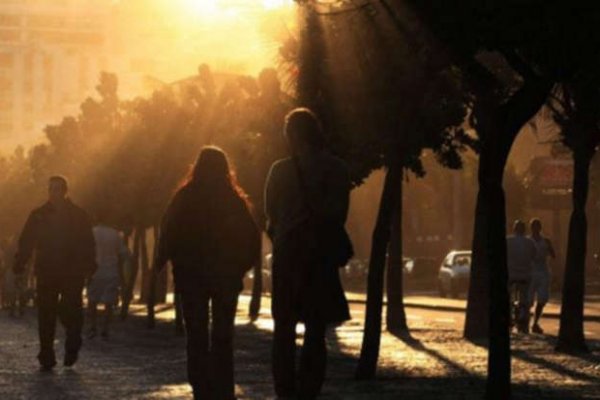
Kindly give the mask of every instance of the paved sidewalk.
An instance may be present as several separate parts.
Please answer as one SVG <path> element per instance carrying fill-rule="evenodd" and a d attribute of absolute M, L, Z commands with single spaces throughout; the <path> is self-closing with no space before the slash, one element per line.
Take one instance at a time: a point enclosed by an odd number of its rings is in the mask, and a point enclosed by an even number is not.
<path fill-rule="evenodd" d="M 465 312 L 467 302 L 465 298 L 454 299 L 450 298 L 444 298 L 434 295 L 432 295 L 428 294 L 409 294 L 404 297 L 404 303 L 406 307 L 413 308 L 419 308 L 444 311 L 459 312 Z M 600 295 L 586 296 L 585 302 L 584 319 L 588 321 L 600 322 Z M 552 297 L 544 310 L 543 318 L 552 318 L 556 319 L 560 318 L 560 298 L 556 297 Z M 347 293 L 349 301 L 359 303 L 366 303 L 366 294 L 358 293 Z"/>
<path fill-rule="evenodd" d="M 37 342 L 33 309 L 25 319 L 13 319 L 0 314 L 0 399 L 191 399 L 191 394 L 185 380 L 185 339 L 174 335 L 172 309 L 157 313 L 157 327 L 153 330 L 146 329 L 144 316 L 137 313 L 125 323 L 116 323 L 110 341 L 86 339 L 79 363 L 71 370 L 58 367 L 54 373 L 39 373 L 35 358 Z M 461 339 L 461 332 L 431 321 L 411 321 L 412 340 L 400 339 L 387 333 L 383 334 L 379 379 L 370 382 L 354 381 L 353 376 L 362 338 L 362 314 L 328 335 L 330 357 L 327 380 L 322 398 L 351 400 L 374 399 L 390 400 L 402 398 L 407 400 L 428 399 L 482 399 L 486 366 L 486 350 Z M 592 353 L 584 357 L 572 357 L 554 353 L 552 336 L 513 336 L 514 357 L 513 370 L 515 399 L 600 399 L 600 342 L 591 342 Z M 250 324 L 246 316 L 248 297 L 243 295 L 238 314 L 236 340 L 237 391 L 240 399 L 274 399 L 270 371 L 270 352 L 272 321 L 268 314 L 269 300 L 265 298 L 261 318 L 254 324 Z M 62 332 L 59 328 L 58 356 L 61 356 Z M 136 312 L 143 313 L 143 307 L 136 306 Z"/>

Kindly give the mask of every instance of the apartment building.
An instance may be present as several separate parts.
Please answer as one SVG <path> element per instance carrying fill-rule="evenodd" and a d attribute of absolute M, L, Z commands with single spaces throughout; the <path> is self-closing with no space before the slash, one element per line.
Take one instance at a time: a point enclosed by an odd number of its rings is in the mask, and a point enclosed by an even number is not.
<path fill-rule="evenodd" d="M 108 67 L 108 42 L 111 2 L 106 0 L 0 0 L 0 145 L 23 144 L 39 136 L 45 124 L 64 115 L 75 113 L 82 99 L 93 91 L 99 72 Z"/>

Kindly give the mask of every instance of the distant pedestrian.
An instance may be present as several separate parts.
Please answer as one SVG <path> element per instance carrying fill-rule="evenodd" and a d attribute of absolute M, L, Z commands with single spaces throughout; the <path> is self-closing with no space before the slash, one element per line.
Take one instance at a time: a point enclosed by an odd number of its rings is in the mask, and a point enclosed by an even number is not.
<path fill-rule="evenodd" d="M 276 393 L 280 398 L 297 397 L 303 399 L 314 399 L 320 392 L 325 376 L 327 350 L 325 336 L 328 324 L 340 323 L 350 318 L 348 306 L 340 281 L 338 269 L 351 257 L 352 249 L 344 228 L 348 210 L 350 185 L 348 169 L 343 161 L 331 155 L 324 147 L 323 133 L 319 121 L 312 111 L 303 108 L 292 111 L 286 118 L 285 133 L 293 156 L 276 162 L 271 168 L 265 190 L 265 210 L 269 223 L 268 231 L 273 243 L 272 290 L 272 312 L 274 320 L 273 371 Z M 299 322 L 304 322 L 305 330 L 299 373 L 296 373 L 296 327 Z"/>
<path fill-rule="evenodd" d="M 25 273 L 25 265 L 35 252 L 35 263 L 34 267 L 37 279 L 38 324 L 40 343 L 39 361 L 43 370 L 51 370 L 56 364 L 54 344 L 56 321 L 58 316 L 66 331 L 64 366 L 72 366 L 77 360 L 82 341 L 81 336 L 83 322 L 82 301 L 82 292 L 85 280 L 93 274 L 96 268 L 95 259 L 95 247 L 91 221 L 87 214 L 67 197 L 68 186 L 65 178 L 58 176 L 50 177 L 48 189 L 49 193 L 48 202 L 31 213 L 20 236 L 14 267 L 14 273 L 19 274 Z"/>
<path fill-rule="evenodd" d="M 547 264 L 548 257 L 556 258 L 554 249 L 550 240 L 542 236 L 542 222 L 538 219 L 532 219 L 530 223 L 531 234 L 531 238 L 537 250 L 536 255 L 533 261 L 532 277 L 529 292 L 529 305 L 533 306 L 534 302 L 536 303 L 532 332 L 540 334 L 543 334 L 543 330 L 539 324 L 539 320 L 543 312 L 543 310 L 549 299 L 551 278 L 550 270 Z"/>
<path fill-rule="evenodd" d="M 260 236 L 249 209 L 245 195 L 237 183 L 224 152 L 216 147 L 205 147 L 201 152 L 186 184 L 177 191 L 166 212 L 162 224 L 156 265 L 159 271 L 168 261 L 172 262 L 176 288 L 181 300 L 187 336 L 187 348 L 188 378 L 193 390 L 195 399 L 231 400 L 235 398 L 234 387 L 233 342 L 235 317 L 239 293 L 243 287 L 243 276 L 260 258 Z"/>
<path fill-rule="evenodd" d="M 537 251 L 533 241 L 526 236 L 526 226 L 524 222 L 520 220 L 516 220 L 513 226 L 513 234 L 507 238 L 507 260 L 509 276 L 509 284 L 513 292 L 516 292 L 516 296 L 518 300 L 515 319 L 519 332 L 524 333 L 529 333 L 529 290 L 532 274 L 533 262 L 537 254 Z"/>
<path fill-rule="evenodd" d="M 90 328 L 89 337 L 92 338 L 97 335 L 97 309 L 99 302 L 104 305 L 105 316 L 102 327 L 101 336 L 106 339 L 109 337 L 109 328 L 113 315 L 114 308 L 118 304 L 119 294 L 119 289 L 123 280 L 123 267 L 129 256 L 129 251 L 118 231 L 107 224 L 104 214 L 98 214 L 98 224 L 93 228 L 93 232 L 96 246 L 96 263 L 98 268 L 89 283 L 87 292 L 88 300 L 88 313 L 90 321 Z"/>

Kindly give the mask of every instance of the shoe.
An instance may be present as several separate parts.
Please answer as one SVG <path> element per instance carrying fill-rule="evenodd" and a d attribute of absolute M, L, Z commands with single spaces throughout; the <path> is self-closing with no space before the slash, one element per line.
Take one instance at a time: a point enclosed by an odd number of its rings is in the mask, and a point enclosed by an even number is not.
<path fill-rule="evenodd" d="M 50 372 L 54 370 L 52 369 L 56 366 L 56 362 L 49 364 L 41 364 L 40 367 L 40 372 Z"/>
<path fill-rule="evenodd" d="M 539 334 L 544 334 L 544 333 L 543 329 L 538 325 L 540 324 L 534 324 L 532 327 L 531 331 L 534 333 Z"/>
<path fill-rule="evenodd" d="M 109 336 L 109 332 L 107 331 L 102 331 L 101 334 L 102 339 L 107 340 L 108 340 Z"/>
<path fill-rule="evenodd" d="M 41 353 L 38 355 L 38 359 L 40 364 L 40 370 L 43 372 L 48 372 L 52 370 L 56 365 L 56 361 L 55 356 L 53 352 L 49 352 L 47 353 Z"/>
<path fill-rule="evenodd" d="M 64 363 L 63 363 L 65 367 L 71 367 L 77 362 L 78 358 L 78 352 L 66 352 L 64 358 Z"/>
<path fill-rule="evenodd" d="M 40 359 L 40 371 L 43 372 L 49 372 L 53 370 L 53 368 L 57 365 L 56 360 L 52 359 L 45 359 L 47 360 Z"/>

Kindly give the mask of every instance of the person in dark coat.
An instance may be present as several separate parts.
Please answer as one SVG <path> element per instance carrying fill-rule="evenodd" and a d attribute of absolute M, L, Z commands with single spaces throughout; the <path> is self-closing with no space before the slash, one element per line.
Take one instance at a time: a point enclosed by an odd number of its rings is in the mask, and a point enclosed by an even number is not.
<path fill-rule="evenodd" d="M 327 325 L 340 323 L 350 318 L 347 302 L 340 281 L 338 267 L 328 254 L 323 254 L 317 219 L 328 220 L 343 229 L 347 216 L 349 201 L 350 182 L 348 168 L 344 162 L 328 153 L 323 146 L 323 134 L 317 117 L 310 110 L 302 108 L 293 111 L 286 117 L 285 132 L 293 157 L 278 161 L 272 167 L 267 180 L 265 191 L 265 211 L 269 222 L 268 232 L 273 244 L 272 291 L 272 312 L 274 320 L 273 371 L 276 394 L 284 398 L 296 396 L 303 399 L 315 398 L 319 394 L 325 377 L 326 357 L 325 333 Z M 305 330 L 299 373 L 295 372 L 296 328 L 298 322 L 304 322 Z M 334 248 L 325 248 L 325 253 L 339 250 Z"/>
<path fill-rule="evenodd" d="M 236 182 L 224 152 L 216 147 L 204 147 L 200 154 L 187 183 L 177 191 L 165 214 L 161 228 L 157 266 L 159 271 L 168 261 L 172 262 L 176 288 L 180 296 L 187 335 L 187 356 L 188 378 L 193 390 L 195 399 L 229 400 L 235 398 L 234 385 L 233 346 L 234 322 L 239 294 L 243 286 L 242 282 L 244 274 L 260 259 L 260 238 L 258 229 L 252 217 L 245 195 Z M 212 315 L 212 329 L 209 329 L 210 319 Z"/>
<path fill-rule="evenodd" d="M 49 195 L 48 202 L 31 213 L 20 236 L 14 267 L 15 274 L 22 274 L 29 259 L 35 252 L 35 262 L 34 266 L 37 282 L 38 323 L 40 344 L 39 361 L 43 370 L 51 370 L 56 364 L 54 344 L 56 321 L 58 316 L 66 331 L 64 366 L 72 366 L 77 360 L 82 341 L 81 334 L 83 324 L 82 295 L 85 280 L 95 272 L 95 247 L 91 220 L 85 211 L 73 203 L 67 196 L 68 186 L 65 177 L 55 176 L 49 179 Z"/>

